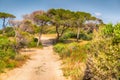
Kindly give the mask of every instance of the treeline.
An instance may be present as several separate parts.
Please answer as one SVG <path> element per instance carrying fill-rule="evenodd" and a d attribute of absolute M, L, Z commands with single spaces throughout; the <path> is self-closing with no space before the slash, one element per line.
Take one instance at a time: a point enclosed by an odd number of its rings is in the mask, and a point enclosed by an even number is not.
<path fill-rule="evenodd" d="M 56 33 L 57 35 L 55 42 L 62 42 L 69 38 L 76 38 L 77 41 L 81 38 L 85 40 L 91 40 L 92 38 L 91 32 L 92 34 L 93 32 L 93 30 L 97 30 L 98 29 L 100 24 L 103 24 L 102 20 L 97 18 L 89 13 L 77 11 L 73 11 L 62 9 L 49 9 L 48 11 L 44 11 L 40 10 L 39 11 L 35 11 L 30 14 L 23 15 L 23 20 L 19 21 L 20 20 L 15 20 L 16 17 L 12 14 L 3 12 L 0 12 L 0 18 L 3 22 L 2 27 L 3 27 L 0 31 L 0 67 L 0 71 L 3 71 L 5 67 L 6 68 L 12 68 L 17 66 L 18 64 L 19 66 L 18 61 L 24 60 L 26 58 L 18 53 L 21 48 L 32 47 L 40 47 L 42 46 L 41 41 L 41 37 L 44 32 L 44 34 L 49 33 Z"/>
<path fill-rule="evenodd" d="M 63 9 L 50 9 L 46 12 L 41 10 L 37 11 L 32 12 L 34 13 L 28 14 L 23 16 L 23 20 L 19 21 L 18 20 L 14 20 L 15 16 L 11 14 L 2 12 L 0 12 L 0 17 L 3 22 L 3 28 L 0 32 L 1 34 L 2 32 L 2 36 L 13 37 L 14 41 L 15 41 L 16 45 L 14 46 L 15 50 L 16 51 L 25 46 L 29 47 L 31 46 L 33 47 L 41 45 L 41 35 L 50 31 L 51 29 L 49 28 L 53 28 L 53 32 L 55 32 L 57 34 L 56 41 L 57 42 L 61 41 L 69 37 L 76 37 L 77 41 L 80 39 L 80 36 L 84 38 L 82 39 L 87 39 L 87 37 L 89 41 L 92 38 L 88 35 L 86 34 L 91 34 L 93 31 L 98 29 L 100 24 L 103 24 L 102 20 L 97 18 L 93 16 L 89 13 L 77 11 L 77 12 L 72 11 Z M 70 32 L 65 34 L 66 30 L 68 32 L 67 29 Z M 7 25 L 11 27 L 6 27 Z M 72 35 L 69 35 L 70 34 Z"/>
<path fill-rule="evenodd" d="M 98 29 L 98 24 L 103 24 L 102 20 L 93 16 L 89 13 L 77 11 L 77 12 L 72 11 L 63 9 L 51 9 L 47 11 L 46 12 L 41 10 L 33 12 L 34 13 L 28 14 L 23 16 L 23 20 L 22 21 L 10 20 L 9 19 L 9 24 L 15 28 L 14 26 L 16 26 L 17 29 L 18 27 L 25 31 L 26 30 L 28 32 L 33 32 L 37 30 L 32 29 L 36 27 L 37 27 L 39 32 L 39 39 L 41 35 L 44 31 L 46 29 L 45 26 L 51 25 L 55 26 L 55 30 L 57 34 L 57 40 L 58 42 L 68 28 L 76 28 L 76 37 L 78 41 L 79 37 L 79 36 L 81 29 L 85 29 L 90 31 L 89 32 L 93 31 L 93 29 Z M 6 17 L 2 17 L 7 15 L 2 14 L 1 18 L 4 18 L 4 19 L 9 18 L 13 18 L 11 19 L 16 18 L 12 16 Z M 5 25 L 5 20 L 3 20 L 3 25 Z M 2 27 L 5 28 L 5 26 Z M 41 39 L 37 40 L 40 41 L 40 40 Z M 89 25 L 86 25 L 87 24 Z"/>

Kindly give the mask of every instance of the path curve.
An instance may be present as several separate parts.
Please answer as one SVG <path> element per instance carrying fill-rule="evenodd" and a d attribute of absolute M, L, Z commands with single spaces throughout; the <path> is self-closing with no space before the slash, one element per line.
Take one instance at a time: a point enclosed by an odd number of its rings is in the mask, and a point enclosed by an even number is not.
<path fill-rule="evenodd" d="M 49 38 L 44 37 L 42 38 L 43 42 L 43 45 L 46 46 L 42 49 L 36 49 L 30 58 L 32 58 L 26 62 L 27 63 L 22 66 L 23 67 L 12 69 L 14 70 L 8 71 L 9 72 L 3 74 L 0 76 L 1 78 L 0 80 L 65 80 L 65 77 L 64 79 L 63 75 L 60 65 L 61 67 L 61 61 L 59 60 L 59 56 L 54 54 L 52 48 L 54 47 L 51 44 L 51 40 L 50 42 Z"/>

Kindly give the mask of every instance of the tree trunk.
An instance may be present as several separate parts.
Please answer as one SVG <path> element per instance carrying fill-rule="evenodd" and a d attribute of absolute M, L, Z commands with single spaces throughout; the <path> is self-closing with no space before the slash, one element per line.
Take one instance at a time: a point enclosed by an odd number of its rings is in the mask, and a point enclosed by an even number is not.
<path fill-rule="evenodd" d="M 58 42 L 60 37 L 59 31 L 58 30 L 59 26 L 57 24 L 56 26 L 56 31 L 57 35 L 56 42 Z"/>
<path fill-rule="evenodd" d="M 69 27 L 65 26 L 64 25 L 61 32 L 59 32 L 59 27 L 61 26 L 57 25 L 56 26 L 56 31 L 57 35 L 56 42 L 58 42 L 61 37 L 62 37 L 64 33 Z"/>
<path fill-rule="evenodd" d="M 3 18 L 3 36 L 5 33 L 5 18 Z"/>
<path fill-rule="evenodd" d="M 43 30 L 43 26 L 41 26 L 41 30 L 40 30 L 38 38 L 37 47 L 38 47 L 41 41 L 42 32 Z"/>
<path fill-rule="evenodd" d="M 38 47 L 41 41 L 41 37 L 42 35 L 43 34 L 39 33 L 38 42 L 37 43 L 37 47 Z"/>
<path fill-rule="evenodd" d="M 56 42 L 59 42 L 60 40 L 60 36 L 58 35 L 57 34 Z"/>
<path fill-rule="evenodd" d="M 78 25 L 77 36 L 77 41 L 79 41 L 79 37 L 80 31 L 80 27 Z"/>
<path fill-rule="evenodd" d="M 15 37 L 14 35 L 16 43 L 15 46 L 15 51 L 17 55 L 18 53 L 18 49 L 17 44 L 18 46 L 18 41 L 17 37 L 18 33 L 15 27 L 13 28 L 15 32 Z"/>

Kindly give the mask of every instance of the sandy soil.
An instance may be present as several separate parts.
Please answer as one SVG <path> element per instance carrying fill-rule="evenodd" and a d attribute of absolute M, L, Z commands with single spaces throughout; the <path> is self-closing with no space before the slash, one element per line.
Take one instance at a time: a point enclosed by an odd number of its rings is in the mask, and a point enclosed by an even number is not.
<path fill-rule="evenodd" d="M 51 41 L 49 40 L 50 38 L 43 37 L 42 39 L 43 41 L 44 48 L 42 49 L 35 49 L 33 53 L 30 58 L 32 58 L 25 63 L 27 64 L 25 64 L 21 67 L 20 68 L 16 68 L 3 74 L 0 76 L 1 78 L 0 80 L 65 80 L 65 77 L 64 79 L 63 74 L 61 68 L 61 61 L 59 60 L 59 56 L 53 53 L 52 47 L 54 46 L 51 45 Z M 28 54 L 31 52 L 27 52 Z"/>

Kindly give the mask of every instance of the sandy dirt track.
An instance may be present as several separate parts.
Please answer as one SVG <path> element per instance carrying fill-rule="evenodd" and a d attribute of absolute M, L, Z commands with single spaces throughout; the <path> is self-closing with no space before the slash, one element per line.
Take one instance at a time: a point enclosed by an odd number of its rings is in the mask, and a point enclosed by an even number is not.
<path fill-rule="evenodd" d="M 22 67 L 18 68 L 16 68 L 3 74 L 0 76 L 1 78 L 0 80 L 65 80 L 65 79 L 62 72 L 61 67 L 61 61 L 59 60 L 59 56 L 53 53 L 52 47 L 54 46 L 51 45 L 51 41 L 49 40 L 50 38 L 43 37 L 42 39 L 43 41 L 44 48 L 42 49 L 36 49 L 34 50 L 34 54 L 32 54 L 30 58 L 32 58 L 26 62 Z M 31 52 L 26 52 L 29 53 Z"/>

